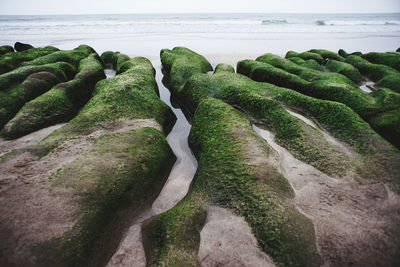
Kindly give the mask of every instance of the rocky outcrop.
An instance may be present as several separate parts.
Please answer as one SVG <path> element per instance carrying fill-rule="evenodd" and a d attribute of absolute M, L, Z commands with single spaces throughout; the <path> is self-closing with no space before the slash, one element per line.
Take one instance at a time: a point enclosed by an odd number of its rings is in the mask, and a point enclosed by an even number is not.
<path fill-rule="evenodd" d="M 0 57 L 0 74 L 2 74 L 13 70 L 18 67 L 24 62 L 36 59 L 36 58 L 55 52 L 59 50 L 55 47 L 49 46 L 46 47 L 42 48 L 35 48 L 29 49 L 25 51 L 14 53 L 9 53 L 5 54 Z"/>
<path fill-rule="evenodd" d="M 223 65 L 228 71 L 223 70 L 210 74 L 191 60 L 187 50 L 182 54 L 174 52 L 175 59 L 166 62 L 165 69 L 170 70 L 178 63 L 183 73 L 192 73 L 190 78 L 172 77 L 179 74 L 166 71 L 166 82 L 172 92 L 194 117 L 189 142 L 199 162 L 199 166 L 188 194 L 178 205 L 167 212 L 148 221 L 144 228 L 143 236 L 147 250 L 147 265 L 192 265 L 223 264 L 225 255 L 231 253 L 233 249 L 225 247 L 225 238 L 229 238 L 229 233 L 220 235 L 219 249 L 204 252 L 204 242 L 212 242 L 204 233 L 208 231 L 213 209 L 223 208 L 243 217 L 250 227 L 263 251 L 273 258 L 273 263 L 291 266 L 308 266 L 326 264 L 348 264 L 353 261 L 370 263 L 370 255 L 381 255 L 384 262 L 391 263 L 396 262 L 393 249 L 386 255 L 386 250 L 371 248 L 369 244 L 376 234 L 370 234 L 370 225 L 362 225 L 359 231 L 367 234 L 357 245 L 354 238 L 333 226 L 352 219 L 343 213 L 332 215 L 346 203 L 328 200 L 324 197 L 334 186 L 345 199 L 354 197 L 354 210 L 363 210 L 359 218 L 367 216 L 369 207 L 361 207 L 364 199 L 373 191 L 380 196 L 383 185 L 369 185 L 368 180 L 387 184 L 394 192 L 400 193 L 398 172 L 400 153 L 383 139 L 349 107 L 341 103 L 313 98 L 290 89 L 266 83 L 255 82 L 242 75 L 232 73 L 229 67 Z M 300 164 L 290 163 L 283 149 L 272 142 L 274 149 L 255 135 L 251 127 L 254 122 L 263 125 L 273 132 L 276 141 L 287 149 L 297 158 L 314 166 L 323 172 L 317 171 L 309 165 L 300 170 L 295 170 Z M 395 245 L 397 215 L 391 216 L 387 214 L 375 239 L 382 246 L 388 242 Z M 321 203 L 327 201 L 336 208 L 326 214 L 333 220 L 331 228 L 318 226 L 320 210 L 309 203 Z M 384 205 L 396 213 L 398 200 L 383 195 Z M 371 201 L 371 212 L 380 217 L 374 210 L 381 207 L 380 201 Z M 311 127 L 302 121 L 308 121 L 293 110 L 312 118 Z M 333 77 L 343 77 L 341 82 L 354 83 L 343 76 L 328 74 L 333 82 Z M 239 264 L 245 255 L 232 259 L 231 265 Z M 363 186 L 359 191 L 347 192 L 348 186 L 354 187 Z M 283 173 L 295 190 L 295 198 L 288 184 Z M 307 218 L 294 207 L 293 203 L 308 215 Z M 316 236 L 316 244 L 322 246 L 318 251 L 314 245 L 313 236 Z M 308 216 L 317 224 L 314 231 Z M 356 255 L 344 251 L 361 251 Z M 238 72 L 247 68 L 240 69 L 242 62 L 238 62 Z M 315 184 L 309 182 L 314 179 L 321 179 Z M 344 250 L 340 248 L 341 244 L 348 244 Z M 319 151 L 311 149 L 314 147 L 324 148 Z M 329 131 L 334 137 L 328 135 L 323 129 Z M 343 180 L 337 180 L 328 176 L 335 176 Z M 161 57 L 169 50 L 162 50 Z M 347 187 L 339 189 L 339 184 Z M 270 222 L 275 226 L 271 229 Z"/>
<path fill-rule="evenodd" d="M 113 78 L 100 80 L 96 85 L 92 97 L 73 119 L 38 143 L 30 146 L 17 149 L 1 158 L 0 164 L 3 171 L 0 177 L 2 184 L 2 193 L 0 223 L 0 235 L 5 238 L 1 248 L 1 264 L 7 265 L 70 266 L 95 266 L 104 265 L 112 255 L 127 226 L 147 206 L 152 203 L 160 191 L 176 159 L 162 132 L 167 133 L 169 128 L 176 118 L 170 108 L 159 99 L 157 85 L 154 78 L 154 69 L 148 59 L 140 57 L 133 58 L 117 53 L 114 59 L 118 62 L 120 74 Z M 97 54 L 91 54 L 79 62 L 79 71 L 72 80 L 60 84 L 32 102 L 20 113 L 31 118 L 28 107 L 38 107 L 37 112 L 43 112 L 42 120 L 54 120 L 57 113 L 66 112 L 58 117 L 65 119 L 69 116 L 70 109 L 83 104 L 81 100 L 91 94 L 89 86 L 105 75 Z M 14 162 L 25 162 L 26 166 L 17 172 Z M 38 225 L 47 225 L 45 227 L 34 228 Z M 17 115 L 16 120 L 23 118 Z M 4 201 L 11 203 L 7 206 Z"/>
<path fill-rule="evenodd" d="M 257 81 L 266 82 L 295 90 L 299 92 L 316 98 L 336 101 L 345 104 L 356 112 L 369 123 L 370 118 L 384 112 L 390 111 L 398 108 L 400 104 L 400 95 L 387 89 L 383 88 L 376 90 L 369 94 L 362 92 L 353 81 L 342 75 L 337 73 L 328 73 L 314 70 L 300 66 L 292 62 L 271 54 L 266 54 L 257 58 L 257 61 L 251 60 L 244 60 L 239 62 L 237 68 L 238 72 L 247 76 Z M 398 126 L 392 118 L 388 123 L 394 122 L 391 126 L 392 131 L 398 131 Z M 346 58 L 346 62 L 351 63 L 349 60 L 356 58 L 363 59 L 356 56 L 350 56 Z M 382 133 L 383 136 L 393 136 L 393 134 Z M 362 73 L 362 69 L 352 63 Z M 390 142 L 395 143 L 394 139 L 388 139 Z M 379 128 L 375 129 L 381 133 Z"/>
<path fill-rule="evenodd" d="M 97 82 L 105 77 L 102 65 L 96 58 L 96 54 L 91 54 L 86 58 L 81 60 L 78 68 L 78 72 L 73 79 L 66 82 L 57 84 L 50 90 L 25 104 L 12 120 L 7 123 L 1 133 L 2 136 L 8 139 L 13 139 L 52 125 L 59 123 L 67 122 L 74 117 L 90 97 Z"/>
<path fill-rule="evenodd" d="M 200 241 L 200 231 L 204 224 L 208 209 L 212 204 L 228 208 L 238 215 L 243 216 L 251 228 L 261 248 L 277 262 L 281 264 L 319 266 L 320 260 L 315 244 L 314 230 L 312 225 L 307 218 L 296 210 L 291 201 L 293 193 L 288 183 L 277 169 L 276 153 L 254 133 L 245 115 L 227 104 L 215 99 L 204 99 L 199 105 L 196 111 L 189 141 L 191 147 L 199 161 L 199 166 L 189 193 L 176 207 L 161 215 L 147 226 L 145 230 L 149 251 L 148 255 L 148 264 L 157 266 L 162 265 L 196 265 L 197 259 L 197 252 Z M 233 264 L 239 263 L 232 259 Z"/>
<path fill-rule="evenodd" d="M 400 71 L 400 56 L 398 53 L 392 52 L 381 53 L 377 52 L 372 52 L 364 54 L 361 56 L 366 59 L 370 62 L 376 64 L 382 64 L 388 66 L 397 70 L 398 71 Z"/>
<path fill-rule="evenodd" d="M 33 46 L 29 44 L 18 42 L 17 41 L 14 45 L 14 47 L 15 51 L 19 52 L 27 50 L 33 48 Z"/>
<path fill-rule="evenodd" d="M 14 48 L 12 46 L 8 45 L 4 45 L 0 46 L 0 55 L 3 55 L 7 53 L 10 53 L 14 52 Z"/>
<path fill-rule="evenodd" d="M 393 68 L 386 65 L 380 64 L 374 64 L 363 58 L 363 57 L 352 55 L 346 58 L 345 62 L 352 65 L 358 69 L 361 73 L 363 75 L 374 81 L 377 87 L 388 88 L 400 94 L 400 72 Z"/>

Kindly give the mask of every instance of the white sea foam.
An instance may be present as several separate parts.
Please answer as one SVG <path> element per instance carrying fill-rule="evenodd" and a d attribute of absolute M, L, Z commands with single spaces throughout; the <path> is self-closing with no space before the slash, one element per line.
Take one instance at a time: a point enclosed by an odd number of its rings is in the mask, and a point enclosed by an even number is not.
<path fill-rule="evenodd" d="M 35 46 L 53 45 L 63 49 L 72 48 L 82 43 L 90 44 L 100 51 L 115 49 L 123 50 L 136 55 L 157 55 L 160 49 L 165 47 L 186 46 L 203 53 L 258 54 L 267 52 L 284 53 L 288 50 L 302 50 L 314 48 L 336 49 L 343 48 L 350 51 L 392 51 L 397 49 L 400 37 L 400 14 L 122 14 L 118 15 L 58 15 L 36 16 L 0 16 L 0 29 L 1 35 L 0 44 L 12 44 L 17 41 L 29 43 Z"/>

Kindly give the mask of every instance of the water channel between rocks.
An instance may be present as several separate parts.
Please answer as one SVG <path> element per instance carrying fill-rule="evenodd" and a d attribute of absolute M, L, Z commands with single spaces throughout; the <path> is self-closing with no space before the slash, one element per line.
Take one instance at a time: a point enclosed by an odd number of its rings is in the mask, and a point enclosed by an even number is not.
<path fill-rule="evenodd" d="M 177 120 L 171 131 L 167 136 L 167 140 L 177 159 L 164 186 L 159 195 L 150 208 L 137 217 L 125 234 L 117 250 L 106 266 L 146 266 L 146 261 L 144 249 L 142 243 L 142 237 L 141 230 L 143 221 L 166 211 L 175 206 L 187 193 L 194 175 L 197 169 L 197 161 L 191 151 L 188 144 L 188 137 L 191 126 L 185 117 L 181 109 L 173 107 L 170 100 L 171 95 L 168 89 L 163 85 L 162 80 L 163 75 L 161 71 L 161 65 L 159 61 L 152 61 L 153 66 L 156 68 L 156 79 L 159 89 L 161 100 L 168 104 L 175 114 L 177 118 Z"/>

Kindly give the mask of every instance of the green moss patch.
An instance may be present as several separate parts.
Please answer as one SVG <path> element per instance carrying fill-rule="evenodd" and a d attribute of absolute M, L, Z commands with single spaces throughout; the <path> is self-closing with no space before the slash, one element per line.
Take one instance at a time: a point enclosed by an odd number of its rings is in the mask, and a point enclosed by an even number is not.
<path fill-rule="evenodd" d="M 97 82 L 105 77 L 102 65 L 95 57 L 95 53 L 80 61 L 78 72 L 74 79 L 67 82 L 58 84 L 48 91 L 40 96 L 26 103 L 11 121 L 9 121 L 2 131 L 2 136 L 6 138 L 16 138 L 40 129 L 46 127 L 59 123 L 66 122 L 73 118 L 77 114 L 79 110 L 88 100 Z"/>
<path fill-rule="evenodd" d="M 377 64 L 382 64 L 388 66 L 397 70 L 400 71 L 400 54 L 393 52 L 380 53 L 378 52 L 369 52 L 371 53 L 363 54 L 362 57 L 372 63 Z"/>
<path fill-rule="evenodd" d="M 375 86 L 379 87 L 388 88 L 400 94 L 400 72 L 395 69 L 385 65 L 381 64 L 375 64 L 371 63 L 367 60 L 359 56 L 351 55 L 346 58 L 345 62 L 352 65 L 358 69 L 361 73 L 363 75 L 367 77 L 373 81 L 376 82 Z"/>
<path fill-rule="evenodd" d="M 33 60 L 41 56 L 47 55 L 54 52 L 58 51 L 58 49 L 54 47 L 50 46 L 46 46 L 48 47 L 40 48 L 33 48 L 20 52 L 11 53 L 7 53 L 1 56 L 0 57 L 0 74 L 2 74 L 10 71 L 20 66 L 23 62 Z"/>
<path fill-rule="evenodd" d="M 305 52 L 299 53 L 292 51 L 288 51 L 286 54 L 285 58 L 296 57 L 303 58 L 301 59 L 307 60 L 312 59 L 316 61 L 320 64 L 322 64 L 324 60 L 324 59 L 320 54 L 311 52 Z"/>
<path fill-rule="evenodd" d="M 333 76 L 328 76 L 325 74 L 319 74 L 315 72 L 317 79 L 311 82 L 301 78 L 298 74 L 303 75 L 304 73 L 298 73 L 294 74 L 289 72 L 303 71 L 302 69 L 294 69 L 293 65 L 283 64 L 275 55 L 271 61 L 271 56 L 266 57 L 264 54 L 258 61 L 249 60 L 245 60 L 238 62 L 237 71 L 257 81 L 266 82 L 295 90 L 306 95 L 321 99 L 336 101 L 345 104 L 367 121 L 372 117 L 382 112 L 386 112 L 397 108 L 400 104 L 400 95 L 396 93 L 392 93 L 387 90 L 382 89 L 370 94 L 366 94 L 362 92 L 355 86 L 353 82 L 348 79 L 343 79 L 343 75 L 337 74 L 338 80 Z M 264 62 L 260 62 L 260 60 L 268 61 L 276 65 L 278 64 L 286 66 L 284 70 Z M 346 62 L 350 59 L 358 56 L 350 56 L 346 58 Z M 395 124 L 391 126 L 395 128 L 399 126 Z M 289 67 L 291 71 L 286 71 Z M 379 127 L 375 130 L 379 131 Z"/>
<path fill-rule="evenodd" d="M 38 66 L 34 66 L 22 67 L 6 74 L 0 75 L 0 101 L 0 129 L 17 113 L 24 104 L 52 88 L 56 84 L 67 80 L 67 76 L 74 70 L 73 66 L 64 62 L 59 62 Z"/>
<path fill-rule="evenodd" d="M 96 85 L 91 99 L 82 109 L 77 116 L 64 126 L 39 143 L 39 155 L 41 156 L 47 153 L 64 141 L 75 137 L 89 134 L 99 128 L 106 128 L 114 123 L 125 120 L 142 119 L 155 119 L 166 132 L 176 119 L 175 115 L 167 105 L 159 99 L 157 85 L 154 76 L 154 70 L 149 60 L 144 58 L 139 57 L 137 58 L 129 59 L 130 68 L 124 72 L 112 78 L 99 81 Z"/>
<path fill-rule="evenodd" d="M 158 131 L 153 128 L 142 128 L 119 133 L 108 134 L 99 138 L 90 149 L 74 161 L 55 173 L 49 180 L 50 189 L 56 192 L 60 190 L 70 192 L 79 203 L 80 208 L 76 216 L 77 220 L 72 229 L 59 237 L 35 246 L 34 251 L 37 256 L 37 265 L 68 266 L 82 266 L 87 265 L 93 252 L 100 246 L 99 242 L 105 234 L 104 229 L 111 223 L 118 223 L 118 211 L 128 207 L 132 207 L 131 212 L 140 212 L 144 200 L 152 201 L 161 189 L 175 160 L 175 157 L 164 136 Z"/>
<path fill-rule="evenodd" d="M 215 69 L 214 73 L 222 72 L 226 72 L 233 73 L 235 72 L 233 67 L 230 65 L 222 63 L 221 63 L 217 65 Z"/>
<path fill-rule="evenodd" d="M 357 84 L 361 83 L 362 79 L 362 77 L 359 71 L 353 66 L 344 62 L 335 60 L 328 60 L 325 65 L 330 71 L 334 72 L 339 73 L 347 77 Z"/>
<path fill-rule="evenodd" d="M 328 50 L 322 49 L 312 49 L 308 52 L 316 53 L 322 56 L 324 60 L 328 60 L 329 59 L 338 61 L 343 62 L 344 60 L 344 58 L 338 54 L 334 52 Z"/>
<path fill-rule="evenodd" d="M 106 51 L 102 53 L 101 56 L 100 56 L 105 66 L 111 67 L 112 69 L 113 65 L 113 59 L 115 52 L 111 51 Z"/>
<path fill-rule="evenodd" d="M 168 263 L 183 263 L 187 262 L 189 266 L 197 264 L 195 258 L 201 225 L 204 221 L 206 207 L 211 204 L 229 208 L 248 222 L 260 245 L 261 249 L 273 257 L 275 262 L 282 264 L 296 266 L 304 266 L 319 265 L 320 259 L 315 246 L 315 237 L 312 223 L 295 209 L 291 203 L 293 193 L 290 186 L 276 168 L 276 156 L 271 148 L 259 137 L 253 131 L 246 116 L 232 107 L 216 99 L 207 99 L 202 101 L 196 111 L 189 139 L 189 143 L 200 163 L 194 179 L 191 191 L 185 199 L 174 208 L 159 217 L 149 225 L 147 230 L 149 242 L 156 248 L 156 254 L 151 253 L 151 262 L 155 265 L 162 265 Z M 264 159 L 262 163 L 253 159 L 254 154 Z M 192 222 L 190 226 L 183 226 L 183 232 L 179 226 Z M 187 246 L 180 240 L 189 240 Z M 249 146 L 255 149 L 250 151 Z"/>
<path fill-rule="evenodd" d="M 14 48 L 12 46 L 8 45 L 4 45 L 0 46 L 0 55 L 3 55 L 7 53 L 12 53 L 14 52 Z"/>
<path fill-rule="evenodd" d="M 160 53 L 164 73 L 168 78 L 168 86 L 171 91 L 175 93 L 184 86 L 185 82 L 189 78 L 194 74 L 199 73 L 205 73 L 213 70 L 211 64 L 202 56 L 186 48 L 182 47 L 176 47 L 171 50 L 167 49 L 162 49 Z"/>

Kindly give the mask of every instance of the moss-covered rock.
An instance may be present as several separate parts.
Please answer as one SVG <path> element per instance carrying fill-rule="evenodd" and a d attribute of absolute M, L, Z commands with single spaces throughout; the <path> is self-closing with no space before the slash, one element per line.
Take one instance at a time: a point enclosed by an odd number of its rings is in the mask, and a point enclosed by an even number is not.
<path fill-rule="evenodd" d="M 375 52 L 369 52 L 371 53 L 363 54 L 362 56 L 363 58 L 368 60 L 370 62 L 376 64 L 382 64 L 393 68 L 399 71 L 400 71 L 400 56 L 398 53 L 390 52 L 383 53 Z"/>
<path fill-rule="evenodd" d="M 343 84 L 355 86 L 355 84 L 349 79 L 341 74 L 322 71 L 317 69 L 317 67 L 311 68 L 309 67 L 314 63 L 306 63 L 309 62 L 316 62 L 312 60 L 307 60 L 299 65 L 296 64 L 287 59 L 282 58 L 276 55 L 267 53 L 257 58 L 256 61 L 267 63 L 275 67 L 279 68 L 288 72 L 296 75 L 305 80 L 310 82 L 318 80 L 333 80 L 342 82 Z M 307 67 L 301 66 L 307 64 L 309 65 Z"/>
<path fill-rule="evenodd" d="M 292 62 L 297 64 L 299 65 L 305 62 L 305 60 L 299 57 L 297 57 L 293 56 L 293 57 L 288 58 L 288 60 L 292 61 Z"/>
<path fill-rule="evenodd" d="M 361 83 L 362 79 L 362 77 L 359 71 L 353 66 L 347 63 L 340 61 L 332 60 L 328 60 L 325 65 L 330 71 L 334 72 L 339 73 L 347 77 L 357 84 Z"/>
<path fill-rule="evenodd" d="M 305 60 L 312 59 L 316 61 L 320 64 L 321 64 L 324 62 L 324 58 L 319 54 L 311 52 L 305 52 L 299 53 L 292 51 L 288 51 L 285 56 L 285 58 L 296 57 L 297 57 L 301 58 Z"/>
<path fill-rule="evenodd" d="M 288 71 L 283 70 L 264 62 L 249 60 L 238 61 L 237 71 L 257 81 L 268 82 L 280 86 L 292 89 L 304 94 L 312 96 L 317 98 L 331 100 L 343 103 L 351 108 L 364 118 L 367 118 L 372 115 L 395 108 L 399 105 L 399 94 L 389 92 L 383 89 L 374 94 L 365 94 L 349 79 L 342 75 L 334 73 L 329 74 L 310 70 L 305 70 L 296 66 L 283 64 Z M 312 83 L 295 74 L 299 74 L 303 76 L 315 77 Z M 384 103 L 381 101 L 388 96 L 391 100 Z M 277 65 L 274 61 L 273 64 Z"/>
<path fill-rule="evenodd" d="M 202 56 L 194 52 L 189 49 L 182 47 L 176 47 L 171 50 L 167 49 L 162 49 L 160 53 L 164 74 L 167 76 L 168 86 L 170 90 L 175 94 L 179 89 L 183 87 L 187 79 L 194 74 L 199 73 L 205 73 L 213 70 L 211 64 Z"/>
<path fill-rule="evenodd" d="M 232 66 L 228 64 L 221 63 L 217 65 L 215 69 L 214 73 L 222 72 L 226 72 L 233 73 L 235 72 L 233 67 Z"/>
<path fill-rule="evenodd" d="M 298 57 L 291 57 L 287 59 L 298 65 L 315 70 L 322 71 L 330 71 L 323 65 L 321 65 L 316 61 L 312 59 L 306 60 L 303 59 Z"/>
<path fill-rule="evenodd" d="M 277 66 L 284 66 L 286 70 L 281 69 L 259 60 L 265 60 L 266 56 L 261 56 L 257 61 L 249 60 L 238 61 L 237 72 L 245 75 L 257 81 L 266 82 L 292 89 L 307 95 L 323 99 L 332 100 L 344 103 L 360 114 L 364 114 L 370 111 L 369 107 L 375 102 L 372 97 L 360 91 L 351 80 L 342 75 L 334 73 L 324 73 L 302 67 L 292 63 L 294 65 L 282 64 L 278 65 L 275 61 L 267 60 Z M 303 79 L 302 77 L 309 79 L 307 80 Z"/>
<path fill-rule="evenodd" d="M 73 79 L 67 82 L 58 84 L 50 90 L 38 97 L 26 103 L 13 119 L 6 124 L 1 134 L 4 137 L 9 139 L 19 137 L 42 128 L 50 126 L 59 123 L 68 121 L 76 115 L 81 107 L 85 104 L 90 97 L 96 83 L 100 80 L 105 78 L 104 72 L 101 64 L 96 58 L 95 54 L 92 54 L 79 62 L 79 71 Z"/>
<path fill-rule="evenodd" d="M 14 48 L 12 46 L 8 45 L 4 45 L 0 46 L 0 55 L 3 55 L 7 53 L 10 53 L 14 52 Z"/>
<path fill-rule="evenodd" d="M 400 161 L 400 156 L 397 150 L 380 138 L 371 127 L 349 108 L 342 104 L 335 102 L 322 100 L 303 95 L 292 90 L 265 83 L 257 83 L 241 75 L 226 73 L 221 73 L 210 76 L 199 74 L 193 76 L 189 79 L 181 93 L 182 102 L 194 111 L 200 100 L 209 97 L 216 97 L 244 110 L 258 122 L 266 126 L 275 133 L 276 141 L 291 152 L 297 158 L 330 175 L 341 175 L 352 169 L 363 177 L 369 179 L 387 182 L 392 188 L 399 188 L 397 168 L 398 164 L 394 164 L 396 158 Z M 323 128 L 327 130 L 338 139 L 346 143 L 364 157 L 359 168 L 347 156 L 340 153 L 328 143 L 324 139 L 319 133 L 286 112 L 277 102 L 303 113 L 312 118 Z M 399 128 L 393 121 L 392 132 Z M 396 120 L 395 114 L 390 114 L 392 120 Z M 381 173 L 386 173 L 383 179 Z"/>
<path fill-rule="evenodd" d="M 68 63 L 64 62 L 55 63 L 37 66 L 32 66 L 22 67 L 6 74 L 0 75 L 0 129 L 17 113 L 24 104 L 47 91 L 58 83 L 68 80 L 73 73 L 75 73 L 75 68 Z"/>
<path fill-rule="evenodd" d="M 312 49 L 308 52 L 316 53 L 322 56 L 324 60 L 326 60 L 330 59 L 342 62 L 344 61 L 344 58 L 336 53 L 333 52 L 328 50 L 320 49 Z"/>
<path fill-rule="evenodd" d="M 319 63 L 312 59 L 308 59 L 310 60 L 305 60 L 303 63 L 299 64 L 300 66 L 315 70 L 325 72 L 330 71 L 323 65 L 317 64 Z"/>
<path fill-rule="evenodd" d="M 56 63 L 34 66 L 29 66 L 21 67 L 9 72 L 0 75 L 0 91 L 10 91 L 14 87 L 25 81 L 28 76 L 38 72 L 49 72 L 55 75 L 57 78 L 65 80 L 70 79 L 74 76 L 76 72 L 76 68 L 70 64 L 63 62 Z"/>
<path fill-rule="evenodd" d="M 365 162 L 372 168 L 364 167 L 354 171 L 364 174 L 363 170 L 368 170 L 368 178 L 381 180 L 380 176 L 375 173 L 388 171 L 386 182 L 395 184 L 396 172 L 390 159 L 395 150 L 375 133 L 370 126 L 349 108 L 342 104 L 336 102 L 326 101 L 303 95 L 292 90 L 264 83 L 257 83 L 241 75 L 225 72 L 221 72 L 213 75 L 197 73 L 186 80 L 184 87 L 179 90 L 175 94 L 190 112 L 193 114 L 202 100 L 209 97 L 216 97 L 244 110 L 256 121 L 266 126 L 275 133 L 277 142 L 287 149 L 299 159 L 330 175 L 341 175 L 347 170 L 351 170 L 353 165 L 346 155 L 338 151 L 322 137 L 320 133 L 286 112 L 278 102 L 303 113 L 316 120 L 323 128 L 328 130 L 337 138 L 348 144 L 356 151 L 366 157 Z M 364 104 L 369 100 L 379 106 L 390 107 L 395 107 L 399 105 L 398 95 L 387 90 L 376 90 L 359 105 Z M 382 157 L 379 164 L 369 162 L 378 155 Z M 282 82 L 288 82 L 287 76 L 283 76 Z M 273 68 L 265 73 L 269 74 L 278 68 Z M 238 70 L 240 73 L 242 64 L 238 63 Z M 292 75 L 295 81 L 299 77 Z M 384 169 L 378 166 L 386 166 Z M 257 65 L 257 61 L 252 61 Z M 280 70 L 282 73 L 289 74 Z M 323 86 L 320 90 L 324 90 Z"/>
<path fill-rule="evenodd" d="M 111 51 L 106 51 L 102 53 L 101 56 L 100 56 L 103 62 L 106 67 L 110 67 L 113 68 L 113 59 L 115 52 Z"/>
<path fill-rule="evenodd" d="M 37 58 L 33 60 L 21 63 L 20 66 L 28 66 L 41 65 L 53 63 L 58 62 L 66 62 L 76 67 L 78 67 L 80 61 L 89 55 L 89 53 L 87 52 L 83 52 L 82 49 L 76 49 L 72 50 L 67 50 L 57 51 L 53 53 L 40 57 Z"/>
<path fill-rule="evenodd" d="M 138 119 L 155 119 L 163 128 L 164 132 L 168 132 L 171 125 L 175 122 L 176 118 L 174 114 L 167 104 L 160 100 L 158 96 L 158 89 L 154 74 L 154 69 L 148 59 L 141 57 L 129 58 L 128 63 L 125 59 L 125 55 L 121 55 L 121 58 L 130 68 L 112 78 L 101 80 L 96 85 L 91 99 L 82 109 L 77 116 L 64 126 L 39 143 L 36 152 L 39 156 L 46 154 L 63 142 L 76 137 L 89 134 L 98 129 L 110 127 L 114 124 L 123 121 Z"/>
<path fill-rule="evenodd" d="M 197 253 L 200 242 L 200 232 L 205 222 L 207 214 L 207 203 L 202 195 L 197 192 L 197 190 L 190 189 L 189 193 L 173 208 L 155 218 L 150 221 L 144 223 L 142 229 L 142 238 L 146 253 L 146 266 L 198 266 L 197 259 Z M 192 189 L 196 185 L 195 180 L 191 187 Z"/>
<path fill-rule="evenodd" d="M 17 41 L 14 45 L 15 51 L 19 52 L 27 50 L 33 48 L 33 46 L 29 44 L 18 42 Z"/>
<path fill-rule="evenodd" d="M 94 252 L 100 248 L 107 245 L 103 239 L 107 234 L 106 230 L 112 225 L 119 225 L 126 215 L 132 216 L 137 215 L 141 212 L 143 203 L 154 201 L 161 189 L 176 159 L 164 136 L 158 131 L 153 128 L 144 127 L 139 129 L 116 133 L 107 134 L 97 139 L 90 149 L 75 160 L 52 175 L 49 182 L 50 188 L 53 192 L 68 192 L 74 196 L 79 205 L 79 210 L 72 228 L 60 236 L 51 240 L 36 245 L 33 250 L 36 255 L 36 265 L 57 266 L 89 266 Z"/>
<path fill-rule="evenodd" d="M 358 69 L 360 73 L 375 82 L 375 86 L 378 87 L 388 88 L 396 92 L 400 93 L 400 72 L 388 66 L 381 64 L 375 64 L 371 63 L 367 60 L 359 56 L 351 55 L 346 58 L 345 62 L 352 65 Z"/>
<path fill-rule="evenodd" d="M 350 55 L 362 56 L 362 53 L 360 52 L 356 52 L 350 53 L 350 54 L 345 51 L 346 50 L 340 49 L 339 49 L 338 53 L 341 57 L 345 58 L 349 56 Z"/>
<path fill-rule="evenodd" d="M 215 97 L 223 100 L 230 104 L 245 110 L 247 114 L 251 115 L 254 120 L 266 126 L 275 133 L 277 142 L 289 150 L 298 158 L 314 166 L 322 171 L 331 175 L 342 175 L 346 170 L 350 168 L 349 164 L 343 162 L 349 161 L 346 156 L 329 144 L 319 132 L 288 113 L 279 103 L 265 96 L 262 84 L 257 83 L 242 75 L 230 73 L 218 73 L 214 75 L 197 74 L 191 77 L 187 82 L 184 88 L 178 95 L 181 100 L 190 111 L 194 112 L 201 101 L 208 97 Z M 276 87 L 277 89 L 288 90 L 283 88 Z"/>
<path fill-rule="evenodd" d="M 54 47 L 50 46 L 46 46 L 48 47 L 40 48 L 34 48 L 23 51 L 22 52 L 10 53 L 5 54 L 0 57 L 0 74 L 2 74 L 10 71 L 20 66 L 22 62 L 29 61 L 48 54 L 58 51 L 58 49 Z"/>
<path fill-rule="evenodd" d="M 398 148 L 400 149 L 400 108 L 394 110 L 381 113 L 371 118 L 369 122 L 374 129 Z"/>
<path fill-rule="evenodd" d="M 207 206 L 212 204 L 228 208 L 238 215 L 243 216 L 250 226 L 262 250 L 272 256 L 277 263 L 294 266 L 319 266 L 320 258 L 315 245 L 315 236 L 312 223 L 294 207 L 291 201 L 294 195 L 290 185 L 278 171 L 277 166 L 276 154 L 252 129 L 245 115 L 232 107 L 216 99 L 207 99 L 201 102 L 194 116 L 194 120 L 189 139 L 189 143 L 199 162 L 199 166 L 193 181 L 191 191 L 185 199 L 174 208 L 160 216 L 145 229 L 146 237 L 150 248 L 157 248 L 149 253 L 149 265 L 174 265 L 181 266 L 196 265 L 196 256 L 200 229 L 204 221 Z M 254 159 L 255 153 L 260 157 L 260 161 Z"/>
<path fill-rule="evenodd" d="M 337 101 L 345 104 L 359 114 L 363 118 L 368 121 L 371 117 L 383 112 L 389 111 L 397 108 L 400 104 L 400 95 L 394 92 L 384 89 L 377 90 L 370 94 L 366 94 L 362 92 L 356 87 L 350 84 L 348 79 L 335 79 L 325 75 L 329 79 L 318 79 L 311 82 L 305 80 L 300 77 L 266 63 L 251 60 L 238 61 L 237 72 L 245 75 L 257 81 L 266 82 L 295 90 L 303 94 L 322 99 Z M 350 59 L 357 56 L 349 56 L 346 60 Z M 395 123 L 394 128 L 398 127 Z M 375 130 L 379 131 L 379 127 Z M 323 75 L 319 77 L 325 77 Z"/>

